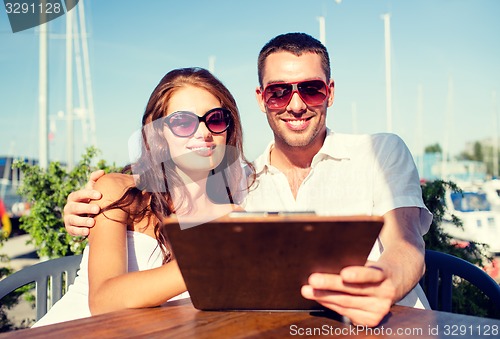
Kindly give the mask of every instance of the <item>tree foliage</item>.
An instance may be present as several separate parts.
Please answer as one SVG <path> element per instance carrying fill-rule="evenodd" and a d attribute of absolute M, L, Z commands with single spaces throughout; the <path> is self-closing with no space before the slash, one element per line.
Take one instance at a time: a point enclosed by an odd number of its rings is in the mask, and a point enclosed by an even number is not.
<path fill-rule="evenodd" d="M 25 162 L 18 161 L 12 166 L 21 170 L 23 174 L 23 181 L 18 192 L 25 200 L 31 204 L 30 213 L 21 217 L 21 223 L 20 228 L 26 231 L 31 237 L 31 241 L 35 246 L 40 257 L 53 258 L 82 253 L 86 243 L 84 239 L 72 237 L 65 230 L 63 218 L 63 210 L 67 197 L 70 193 L 83 187 L 87 181 L 90 173 L 98 169 L 103 169 L 107 172 L 113 172 L 121 170 L 114 165 L 108 165 L 102 159 L 96 166 L 92 166 L 93 160 L 99 152 L 96 148 L 90 147 L 86 151 L 77 165 L 70 172 L 59 162 L 51 162 L 46 170 L 37 165 L 32 165 Z"/>
<path fill-rule="evenodd" d="M 461 192 L 454 182 L 439 180 L 427 182 L 422 185 L 422 193 L 424 202 L 433 215 L 433 220 L 428 233 L 424 237 L 426 248 L 454 255 L 481 267 L 493 259 L 488 253 L 486 245 L 472 242 L 466 247 L 462 247 L 456 246 L 449 235 L 444 232 L 441 225 L 445 216 L 447 211 L 445 201 L 445 197 L 447 190 Z M 479 316 L 486 316 L 500 319 L 500 308 L 494 306 L 483 293 L 473 285 L 465 281 L 455 278 L 452 298 L 452 312 L 457 313 Z M 454 215 L 451 215 L 451 222 L 457 227 L 462 227 L 462 221 Z"/>
<path fill-rule="evenodd" d="M 442 149 L 438 142 L 437 144 L 430 145 L 426 147 L 425 146 L 424 153 L 442 153 Z"/>

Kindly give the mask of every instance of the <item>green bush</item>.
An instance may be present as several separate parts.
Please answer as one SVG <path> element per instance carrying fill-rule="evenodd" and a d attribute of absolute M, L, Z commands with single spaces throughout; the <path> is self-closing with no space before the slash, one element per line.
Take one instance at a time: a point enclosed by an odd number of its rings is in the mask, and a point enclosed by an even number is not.
<path fill-rule="evenodd" d="M 46 170 L 37 165 L 33 165 L 17 160 L 12 167 L 21 169 L 23 176 L 23 180 L 18 192 L 25 200 L 31 204 L 30 213 L 21 217 L 20 222 L 20 228 L 26 231 L 31 237 L 30 242 L 34 244 L 40 257 L 54 258 L 76 254 L 81 254 L 87 240 L 70 236 L 65 230 L 63 218 L 63 210 L 67 197 L 70 193 L 83 187 L 87 181 L 90 173 L 95 170 L 102 169 L 108 172 L 115 172 L 121 169 L 113 165 L 108 165 L 102 160 L 95 166 L 90 165 L 99 152 L 96 148 L 90 146 L 83 155 L 81 160 L 71 171 L 67 171 L 65 167 L 59 162 L 51 162 Z"/>

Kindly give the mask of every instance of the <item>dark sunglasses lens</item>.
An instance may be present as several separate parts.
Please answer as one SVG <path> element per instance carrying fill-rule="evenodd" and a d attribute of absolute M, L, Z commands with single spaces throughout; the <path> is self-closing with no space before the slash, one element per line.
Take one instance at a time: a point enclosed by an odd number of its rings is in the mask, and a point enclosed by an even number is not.
<path fill-rule="evenodd" d="M 167 119 L 167 123 L 173 133 L 179 136 L 190 136 L 196 131 L 198 123 L 198 117 L 192 113 L 184 112 L 180 112 L 171 115 Z"/>
<path fill-rule="evenodd" d="M 297 87 L 302 98 L 307 104 L 312 105 L 318 105 L 324 102 L 324 101 L 327 96 L 327 88 L 325 85 L 325 83 L 319 80 L 313 80 L 311 81 L 307 81 L 299 83 Z"/>
<path fill-rule="evenodd" d="M 209 113 L 206 117 L 206 124 L 209 129 L 212 133 L 223 133 L 229 126 L 230 119 L 230 115 L 229 112 L 224 110 L 219 109 Z"/>
<path fill-rule="evenodd" d="M 280 108 L 286 105 L 290 99 L 292 92 L 292 85 L 288 84 L 274 84 L 266 87 L 264 94 L 264 98 L 267 106 L 271 108 Z"/>

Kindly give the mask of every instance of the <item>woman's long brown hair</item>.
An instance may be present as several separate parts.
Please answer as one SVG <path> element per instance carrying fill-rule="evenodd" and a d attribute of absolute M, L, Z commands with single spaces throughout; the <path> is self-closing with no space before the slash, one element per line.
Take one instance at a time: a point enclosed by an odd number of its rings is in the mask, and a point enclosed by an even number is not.
<path fill-rule="evenodd" d="M 253 168 L 243 155 L 242 132 L 241 122 L 238 109 L 234 98 L 227 88 L 214 76 L 207 70 L 200 68 L 184 68 L 171 71 L 163 77 L 150 96 L 142 121 L 142 133 L 141 154 L 136 162 L 125 167 L 123 172 L 136 175 L 136 186 L 128 188 L 120 199 L 102 209 L 101 212 L 118 208 L 123 209 L 135 202 L 139 201 L 138 206 L 144 206 L 136 211 L 130 211 L 132 220 L 141 220 L 145 218 L 153 218 L 155 236 L 164 255 L 164 264 L 172 259 L 172 252 L 167 238 L 162 230 L 162 221 L 176 211 L 172 195 L 174 191 L 179 195 L 175 201 L 190 201 L 189 195 L 175 169 L 175 165 L 170 156 L 169 148 L 163 133 L 163 118 L 166 114 L 169 101 L 176 91 L 186 86 L 191 86 L 203 89 L 215 96 L 220 102 L 221 107 L 228 109 L 231 113 L 232 122 L 227 132 L 226 151 L 223 160 L 212 172 L 208 179 L 207 186 L 211 186 L 210 193 L 214 196 L 213 200 L 217 202 L 217 195 L 228 196 L 231 202 L 240 203 L 244 195 L 241 182 L 245 182 L 244 188 L 249 189 L 243 171 L 228 171 L 229 166 L 236 162 L 245 164 L 253 173 Z M 221 176 L 216 173 L 221 173 L 224 180 L 223 184 L 210 182 Z M 221 192 L 213 191 L 212 187 Z"/>

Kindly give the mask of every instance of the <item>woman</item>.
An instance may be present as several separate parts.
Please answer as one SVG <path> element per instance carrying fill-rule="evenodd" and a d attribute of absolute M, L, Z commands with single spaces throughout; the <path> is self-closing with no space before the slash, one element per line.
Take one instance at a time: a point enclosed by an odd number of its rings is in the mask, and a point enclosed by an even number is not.
<path fill-rule="evenodd" d="M 98 180 L 95 187 L 102 192 L 102 198 L 97 203 L 101 208 L 101 212 L 96 218 L 96 224 L 90 233 L 78 277 L 65 295 L 35 326 L 39 326 L 127 308 L 156 307 L 187 290 L 166 238 L 161 231 L 161 224 L 168 218 L 176 217 L 181 222 L 184 215 L 192 222 L 193 217 L 198 223 L 224 215 L 236 208 L 246 187 L 241 188 L 247 179 L 242 171 L 241 161 L 248 165 L 242 154 L 242 129 L 238 111 L 234 98 L 223 84 L 207 71 L 199 68 L 187 68 L 170 71 L 160 82 L 151 95 L 143 117 L 141 154 L 137 162 L 128 168 L 130 174 L 109 174 Z"/>

